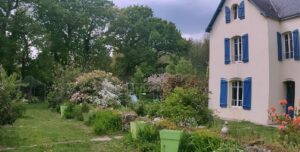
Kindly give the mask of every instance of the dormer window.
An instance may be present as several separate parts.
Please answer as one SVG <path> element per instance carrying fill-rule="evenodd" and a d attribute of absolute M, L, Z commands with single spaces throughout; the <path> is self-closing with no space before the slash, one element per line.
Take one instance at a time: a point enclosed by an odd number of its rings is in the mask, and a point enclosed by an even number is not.
<path fill-rule="evenodd" d="M 232 7 L 232 11 L 233 19 L 234 20 L 238 19 L 238 12 L 239 6 L 236 4 L 235 3 Z"/>
<path fill-rule="evenodd" d="M 293 37 L 292 32 L 285 32 L 287 33 L 283 33 L 284 43 L 283 42 L 284 46 L 284 54 L 286 59 L 290 59 L 294 58 L 294 50 L 293 41 Z"/>

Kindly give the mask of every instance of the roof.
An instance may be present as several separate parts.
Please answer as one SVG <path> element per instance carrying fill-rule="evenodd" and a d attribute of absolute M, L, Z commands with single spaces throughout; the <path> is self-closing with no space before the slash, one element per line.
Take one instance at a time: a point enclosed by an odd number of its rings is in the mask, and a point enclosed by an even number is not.
<path fill-rule="evenodd" d="M 247 0 L 251 3 L 260 11 L 263 16 L 280 21 L 286 20 L 297 17 L 300 17 L 300 0 Z M 225 3 L 225 0 L 221 0 L 219 5 L 216 11 L 207 28 L 206 27 L 206 32 L 210 32 L 216 19 L 220 13 Z"/>

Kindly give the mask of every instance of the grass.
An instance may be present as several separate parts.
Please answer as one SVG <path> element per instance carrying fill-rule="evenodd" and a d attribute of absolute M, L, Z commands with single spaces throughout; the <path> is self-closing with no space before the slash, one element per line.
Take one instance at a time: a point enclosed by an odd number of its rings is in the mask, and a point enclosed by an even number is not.
<path fill-rule="evenodd" d="M 101 152 L 109 152 L 122 151 L 135 152 L 135 149 L 131 145 L 127 145 L 122 140 L 118 140 L 114 139 L 108 142 L 91 142 L 90 140 L 97 137 L 93 132 L 92 128 L 86 126 L 81 122 L 74 120 L 67 120 L 61 119 L 59 114 L 52 112 L 48 110 L 47 105 L 43 104 L 36 104 L 32 105 L 27 105 L 27 109 L 26 113 L 24 117 L 19 119 L 13 126 L 5 126 L 0 128 L 0 149 L 9 147 L 17 149 L 10 151 L 23 152 L 38 152 L 42 151 L 51 152 L 53 151 L 58 152 L 86 152 L 90 151 Z"/>
<path fill-rule="evenodd" d="M 230 121 L 229 120 L 228 125 L 229 130 L 228 137 L 235 140 L 244 145 L 247 145 L 256 141 L 263 141 L 265 146 L 266 146 L 276 152 L 285 152 L 286 150 L 280 141 L 280 135 L 278 129 L 274 127 L 269 126 L 257 125 L 250 122 L 244 121 L 236 122 L 238 121 Z M 210 129 L 211 130 L 216 132 L 220 132 L 223 122 L 220 120 L 216 120 L 214 124 Z M 288 150 L 291 151 L 293 150 Z"/>

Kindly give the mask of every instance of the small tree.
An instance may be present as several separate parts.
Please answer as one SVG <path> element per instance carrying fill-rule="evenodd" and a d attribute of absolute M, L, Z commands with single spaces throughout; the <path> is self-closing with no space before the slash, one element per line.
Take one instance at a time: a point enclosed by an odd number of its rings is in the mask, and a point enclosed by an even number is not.
<path fill-rule="evenodd" d="M 15 73 L 9 76 L 8 75 L 4 69 L 0 65 L 0 125 L 13 124 L 16 120 L 17 118 L 21 117 L 24 111 L 24 107 L 21 104 L 22 94 L 20 90 L 20 86 L 24 86 L 21 81 Z"/>

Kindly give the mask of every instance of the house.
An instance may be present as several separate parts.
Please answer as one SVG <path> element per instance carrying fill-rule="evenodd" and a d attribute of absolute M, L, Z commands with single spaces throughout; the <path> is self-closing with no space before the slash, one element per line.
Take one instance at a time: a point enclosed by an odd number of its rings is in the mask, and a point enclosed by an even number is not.
<path fill-rule="evenodd" d="M 283 99 L 288 99 L 288 106 L 298 106 L 298 100 L 300 100 L 300 58 L 299 41 L 300 19 L 300 0 L 221 0 L 221 1 L 212 19 L 206 30 L 209 34 L 210 40 L 210 62 L 209 66 L 210 70 L 209 79 L 210 98 L 209 107 L 220 117 L 224 119 L 235 120 L 244 120 L 266 125 L 270 123 L 267 111 L 270 107 L 282 108 L 278 102 Z"/>

